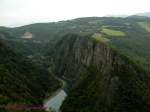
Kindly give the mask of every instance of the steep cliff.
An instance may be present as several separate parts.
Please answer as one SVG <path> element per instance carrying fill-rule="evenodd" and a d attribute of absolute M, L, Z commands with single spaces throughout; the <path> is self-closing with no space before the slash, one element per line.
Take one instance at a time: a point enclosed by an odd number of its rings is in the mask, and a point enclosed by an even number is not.
<path fill-rule="evenodd" d="M 65 79 L 75 82 L 75 84 L 73 88 L 70 92 L 61 109 L 62 112 L 150 112 L 150 74 L 145 71 L 142 67 L 138 66 L 133 62 L 129 60 L 126 56 L 122 55 L 115 50 L 112 49 L 103 43 L 97 41 L 92 38 L 86 36 L 82 36 L 71 34 L 66 36 L 52 49 L 56 49 L 50 53 L 52 57 L 56 56 L 49 61 L 55 62 L 55 72 L 57 73 Z"/>
<path fill-rule="evenodd" d="M 77 79 L 81 73 L 82 72 L 83 72 L 85 68 L 84 66 L 89 66 L 92 59 L 91 53 L 93 52 L 92 47 L 93 46 L 91 42 L 87 40 L 89 39 L 87 38 L 82 38 L 82 36 L 77 35 L 73 34 L 69 34 L 65 36 L 64 37 L 61 41 L 60 41 L 55 44 L 50 50 L 50 52 L 46 55 L 50 56 L 49 58 L 51 63 L 54 64 L 54 72 L 58 75 L 69 81 L 73 81 Z"/>

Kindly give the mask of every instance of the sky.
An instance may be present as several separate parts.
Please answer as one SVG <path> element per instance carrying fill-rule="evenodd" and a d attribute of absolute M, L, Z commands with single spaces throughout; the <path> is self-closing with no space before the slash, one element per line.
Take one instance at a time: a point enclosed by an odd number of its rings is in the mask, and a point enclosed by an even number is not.
<path fill-rule="evenodd" d="M 150 12 L 150 0 L 0 0 L 0 26 L 4 26 L 13 27 L 20 26 L 33 23 L 50 22 L 54 22 L 64 20 L 72 19 L 80 17 L 88 17 L 95 16 L 100 17 L 108 15 L 130 15 L 138 13 L 146 12 Z"/>

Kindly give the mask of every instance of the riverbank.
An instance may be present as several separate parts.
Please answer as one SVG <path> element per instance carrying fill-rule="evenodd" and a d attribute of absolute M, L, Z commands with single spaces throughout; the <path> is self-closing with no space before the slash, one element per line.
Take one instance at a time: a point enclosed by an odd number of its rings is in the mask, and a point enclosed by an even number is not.
<path fill-rule="evenodd" d="M 44 104 L 50 99 L 57 95 L 62 89 L 62 87 L 58 89 L 52 93 L 49 97 L 45 98 L 44 103 L 43 101 Z"/>

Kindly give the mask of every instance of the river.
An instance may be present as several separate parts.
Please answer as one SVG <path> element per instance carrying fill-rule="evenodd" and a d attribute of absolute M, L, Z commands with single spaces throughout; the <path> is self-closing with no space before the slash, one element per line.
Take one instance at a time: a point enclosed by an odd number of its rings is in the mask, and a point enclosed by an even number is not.
<path fill-rule="evenodd" d="M 62 82 L 62 87 L 55 92 L 54 95 L 53 95 L 48 99 L 44 102 L 44 106 L 46 109 L 46 111 L 49 111 L 50 107 L 52 110 L 56 110 L 54 111 L 59 112 L 61 106 L 63 102 L 67 96 L 67 93 L 63 90 L 66 88 L 67 84 L 65 81 L 59 78 L 56 78 Z"/>
<path fill-rule="evenodd" d="M 46 101 L 45 100 L 44 107 L 45 107 L 48 112 L 50 107 L 52 109 L 53 109 L 57 112 L 59 112 L 59 110 L 61 106 L 67 95 L 65 91 L 63 89 L 59 89 L 61 90 L 57 91 L 55 95 L 50 98 Z"/>
<path fill-rule="evenodd" d="M 44 101 L 44 106 L 47 112 L 48 111 L 49 111 L 50 108 L 56 110 L 54 111 L 59 112 L 61 106 L 63 102 L 67 96 L 67 93 L 64 91 L 67 86 L 67 85 L 66 81 L 54 75 L 53 76 L 61 82 L 62 82 L 62 87 L 55 92 L 54 93 L 52 96 Z M 48 71 L 52 74 L 53 74 L 52 70 L 50 69 L 52 68 L 48 68 Z"/>

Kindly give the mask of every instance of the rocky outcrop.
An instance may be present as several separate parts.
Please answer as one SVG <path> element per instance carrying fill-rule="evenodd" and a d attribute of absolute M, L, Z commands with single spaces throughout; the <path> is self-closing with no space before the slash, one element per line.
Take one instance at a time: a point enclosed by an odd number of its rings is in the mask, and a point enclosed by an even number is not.
<path fill-rule="evenodd" d="M 128 66 L 128 60 L 125 56 L 121 55 L 119 56 L 118 52 L 109 48 L 108 46 L 103 43 L 100 43 L 93 39 L 88 36 L 82 36 L 74 34 L 69 34 L 65 36 L 64 37 L 64 38 L 52 47 L 49 53 L 48 54 L 50 57 L 50 62 L 55 64 L 55 72 L 60 75 L 64 77 L 69 80 L 75 80 L 80 76 L 81 72 L 85 71 L 86 69 L 92 65 L 93 65 L 100 70 L 102 70 L 102 72 L 106 72 L 111 70 L 113 65 L 115 64 L 119 66 L 122 64 L 127 64 Z M 124 60 L 122 58 L 123 56 Z"/>
<path fill-rule="evenodd" d="M 128 59 L 127 57 L 120 54 L 117 51 L 110 48 L 106 45 L 104 43 L 100 43 L 91 38 L 72 34 L 66 36 L 54 47 L 55 51 L 51 52 L 53 55 L 51 61 L 55 62 L 55 71 L 64 78 L 75 82 L 75 84 L 72 90 L 69 94 L 66 100 L 62 106 L 62 112 L 150 112 L 150 77 L 148 73 L 140 67 L 133 62 Z"/>

